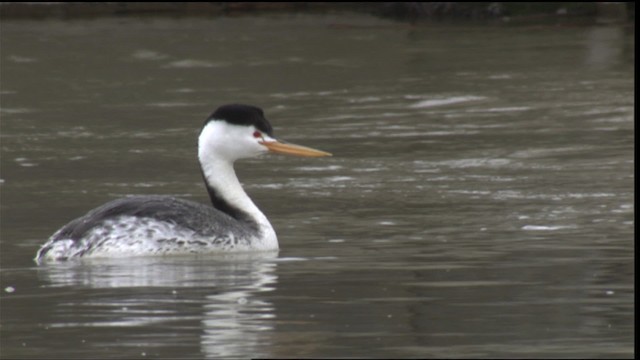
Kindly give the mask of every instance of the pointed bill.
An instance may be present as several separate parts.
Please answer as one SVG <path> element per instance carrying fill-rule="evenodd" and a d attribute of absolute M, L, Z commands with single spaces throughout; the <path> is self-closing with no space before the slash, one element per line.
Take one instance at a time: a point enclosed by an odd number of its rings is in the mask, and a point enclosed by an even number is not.
<path fill-rule="evenodd" d="M 268 148 L 269 151 L 276 153 L 296 156 L 309 157 L 319 157 L 332 156 L 332 154 L 324 151 L 318 150 L 303 146 L 287 143 L 276 141 L 262 141 L 259 143 Z"/>

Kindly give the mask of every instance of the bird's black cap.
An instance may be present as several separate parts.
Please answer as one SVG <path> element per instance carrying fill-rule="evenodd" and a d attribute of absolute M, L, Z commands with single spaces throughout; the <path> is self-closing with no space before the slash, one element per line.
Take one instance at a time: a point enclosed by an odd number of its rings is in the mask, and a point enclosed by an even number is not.
<path fill-rule="evenodd" d="M 264 111 L 260 108 L 255 106 L 240 104 L 228 104 L 221 106 L 212 113 L 205 122 L 205 126 L 210 121 L 225 121 L 231 124 L 246 126 L 254 125 L 259 130 L 270 136 L 273 136 L 273 129 L 268 120 L 264 116 Z"/>

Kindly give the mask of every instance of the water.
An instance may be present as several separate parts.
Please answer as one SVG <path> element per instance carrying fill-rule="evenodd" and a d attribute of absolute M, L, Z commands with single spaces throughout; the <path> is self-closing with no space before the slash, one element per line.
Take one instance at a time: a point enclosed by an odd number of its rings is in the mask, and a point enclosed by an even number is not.
<path fill-rule="evenodd" d="M 6 22 L 2 23 L 1 150 L 2 225 L 1 229 L 2 357 L 15 358 L 461 357 L 633 357 L 634 279 L 634 54 L 634 30 L 621 27 L 539 27 L 493 28 L 454 26 L 411 27 L 362 16 L 318 15 L 195 19 L 108 19 L 73 21 Z M 207 202 L 195 156 L 195 140 L 202 122 L 219 104 L 241 102 L 262 106 L 282 139 L 332 152 L 333 158 L 303 159 L 273 156 L 239 162 L 237 171 L 248 192 L 271 220 L 279 235 L 281 252 L 268 254 L 87 261 L 37 267 L 31 259 L 48 236 L 68 221 L 113 198 L 134 194 L 169 194 Z"/>

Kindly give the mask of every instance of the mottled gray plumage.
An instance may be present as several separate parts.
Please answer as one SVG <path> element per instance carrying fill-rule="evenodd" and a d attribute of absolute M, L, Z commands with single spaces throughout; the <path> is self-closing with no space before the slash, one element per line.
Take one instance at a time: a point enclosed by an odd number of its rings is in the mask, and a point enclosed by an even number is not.
<path fill-rule="evenodd" d="M 65 242 L 66 251 L 77 256 L 84 256 L 101 249 L 111 239 L 118 239 L 122 246 L 134 246 L 136 240 L 130 240 L 125 236 L 118 234 L 131 232 L 133 225 L 139 230 L 147 226 L 148 240 L 163 244 L 159 248 L 164 248 L 169 252 L 173 247 L 178 248 L 186 242 L 207 247 L 237 246 L 239 241 L 256 237 L 259 233 L 257 225 L 246 221 L 241 222 L 211 206 L 170 196 L 153 195 L 149 196 L 135 196 L 117 199 L 107 203 L 70 222 L 55 233 L 36 255 L 37 262 L 46 257 L 48 252 L 60 245 L 58 242 Z M 176 237 L 158 238 L 154 233 L 159 224 L 172 228 L 172 234 L 190 234 L 186 240 Z M 86 241 L 96 229 L 100 230 L 97 241 Z M 137 219 L 134 225 L 131 219 Z M 228 234 L 233 234 L 232 239 Z"/>
<path fill-rule="evenodd" d="M 146 196 L 134 196 L 113 200 L 92 210 L 85 215 L 72 221 L 65 226 L 56 234 L 55 238 L 66 238 L 76 240 L 81 238 L 92 228 L 115 216 L 126 215 L 153 219 L 157 221 L 166 222 L 191 230 L 202 236 L 211 236 L 219 233 L 221 229 L 231 229 L 237 232 L 243 232 L 247 229 L 230 216 L 208 205 L 169 196 L 157 195 L 148 195 Z"/>

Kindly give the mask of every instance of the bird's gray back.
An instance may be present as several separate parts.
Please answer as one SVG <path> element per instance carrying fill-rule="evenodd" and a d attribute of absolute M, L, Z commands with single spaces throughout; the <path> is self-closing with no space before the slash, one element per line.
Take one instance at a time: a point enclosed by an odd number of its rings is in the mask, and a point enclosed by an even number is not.
<path fill-rule="evenodd" d="M 169 196 L 159 196 L 135 196 L 116 199 L 92 210 L 85 215 L 70 222 L 53 235 L 52 239 L 69 239 L 77 241 L 97 226 L 101 226 L 105 221 L 124 216 L 132 216 L 153 221 L 170 223 L 192 231 L 203 236 L 211 236 L 222 231 L 242 232 L 245 228 L 237 220 L 211 206 Z"/>

